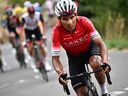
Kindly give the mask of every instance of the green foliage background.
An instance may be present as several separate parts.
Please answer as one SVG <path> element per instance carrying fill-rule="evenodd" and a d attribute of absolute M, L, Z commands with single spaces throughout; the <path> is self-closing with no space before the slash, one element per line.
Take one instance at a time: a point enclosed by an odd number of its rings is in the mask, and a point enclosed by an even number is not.
<path fill-rule="evenodd" d="M 22 4 L 26 1 L 31 1 L 32 3 L 37 2 L 41 3 L 42 4 L 46 1 L 44 0 L 7 0 L 8 2 L 8 4 L 18 4 L 22 6 L 24 5 Z"/>
<path fill-rule="evenodd" d="M 93 21 L 96 27 L 101 33 L 105 38 L 110 39 L 117 38 L 115 39 L 124 38 L 128 38 L 128 18 L 127 20 L 128 16 L 128 0 L 106 0 L 108 1 L 102 0 L 78 0 L 80 4 L 79 7 L 79 15 L 80 15 L 87 12 L 87 13 L 91 13 L 95 16 L 91 17 L 90 15 L 90 17 Z M 86 17 L 86 14 L 85 15 Z"/>
<path fill-rule="evenodd" d="M 78 0 L 79 2 L 78 14 L 81 15 L 89 16 L 89 18 L 91 18 L 95 25 L 95 26 L 100 33 L 105 39 L 106 43 L 109 49 L 110 48 L 116 48 L 122 50 L 124 48 L 128 48 L 128 42 L 127 44 L 128 38 L 128 0 Z"/>

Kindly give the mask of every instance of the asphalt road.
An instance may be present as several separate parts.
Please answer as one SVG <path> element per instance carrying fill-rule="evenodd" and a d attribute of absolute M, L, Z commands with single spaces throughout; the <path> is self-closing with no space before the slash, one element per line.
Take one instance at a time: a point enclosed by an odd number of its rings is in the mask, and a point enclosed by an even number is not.
<path fill-rule="evenodd" d="M 3 54 L 4 67 L 5 73 L 0 73 L 0 96 L 67 96 L 63 91 L 61 84 L 60 86 L 57 79 L 57 75 L 54 70 L 53 70 L 48 73 L 49 79 L 50 80 L 49 82 L 45 82 L 42 78 L 40 74 L 41 73 L 36 72 L 32 62 L 29 62 L 28 67 L 27 69 L 21 69 L 20 70 L 19 65 L 15 58 L 15 55 L 13 54 L 11 45 L 8 43 L 6 44 L 1 46 Z M 128 65 L 128 52 L 125 52 L 116 51 L 112 52 L 109 52 L 109 61 L 112 67 L 111 75 L 113 84 L 112 85 L 108 85 L 108 88 L 112 96 L 128 96 L 128 69 L 127 71 Z M 62 57 L 61 59 L 64 65 L 65 70 L 69 69 L 65 66 L 67 66 L 67 58 L 63 49 L 61 53 Z M 51 59 L 50 50 L 48 50 L 48 59 L 51 65 Z M 69 83 L 71 94 L 71 96 L 75 96 L 75 94 L 70 85 L 70 81 Z M 48 39 L 48 49 L 50 49 L 51 41 Z M 98 85 L 96 81 L 95 83 L 98 88 Z M 48 37 L 49 38 L 50 34 L 50 32 L 49 31 Z M 99 88 L 98 89 L 99 91 Z"/>

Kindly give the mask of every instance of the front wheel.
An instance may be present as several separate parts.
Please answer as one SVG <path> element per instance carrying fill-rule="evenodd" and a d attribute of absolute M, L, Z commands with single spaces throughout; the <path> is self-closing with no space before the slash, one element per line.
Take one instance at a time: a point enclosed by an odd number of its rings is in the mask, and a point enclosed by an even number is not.
<path fill-rule="evenodd" d="M 49 81 L 47 72 L 45 68 L 45 66 L 42 66 L 40 69 L 40 71 L 42 75 L 44 80 L 47 82 Z"/>
<path fill-rule="evenodd" d="M 21 69 L 22 67 L 27 68 L 27 66 L 25 60 L 25 55 L 21 46 L 19 46 L 18 48 L 17 46 L 17 51 L 16 56 L 18 61 L 19 61 L 20 65 Z"/>

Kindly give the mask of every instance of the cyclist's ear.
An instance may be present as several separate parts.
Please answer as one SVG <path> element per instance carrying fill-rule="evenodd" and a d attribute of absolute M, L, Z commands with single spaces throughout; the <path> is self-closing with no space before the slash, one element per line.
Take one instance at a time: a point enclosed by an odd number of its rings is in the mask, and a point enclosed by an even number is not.
<path fill-rule="evenodd" d="M 58 19 L 59 21 L 61 18 L 61 16 L 57 17 Z"/>

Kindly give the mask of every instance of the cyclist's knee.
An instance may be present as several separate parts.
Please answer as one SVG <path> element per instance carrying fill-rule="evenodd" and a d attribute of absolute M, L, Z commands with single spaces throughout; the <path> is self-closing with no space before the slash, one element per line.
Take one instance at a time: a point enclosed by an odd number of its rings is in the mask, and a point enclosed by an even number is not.
<path fill-rule="evenodd" d="M 95 70 L 100 67 L 101 61 L 101 57 L 97 55 L 95 55 L 91 57 L 90 58 L 89 62 L 93 70 Z"/>
<path fill-rule="evenodd" d="M 85 86 L 84 86 L 82 87 L 81 87 L 75 90 L 75 91 L 77 95 L 78 96 L 88 96 L 86 95 L 87 91 Z"/>
<path fill-rule="evenodd" d="M 33 47 L 31 46 L 29 46 L 28 49 L 29 54 L 33 57 L 34 56 Z"/>
<path fill-rule="evenodd" d="M 42 53 L 45 58 L 46 56 L 46 51 L 44 47 L 42 45 L 41 47 L 41 53 Z"/>

